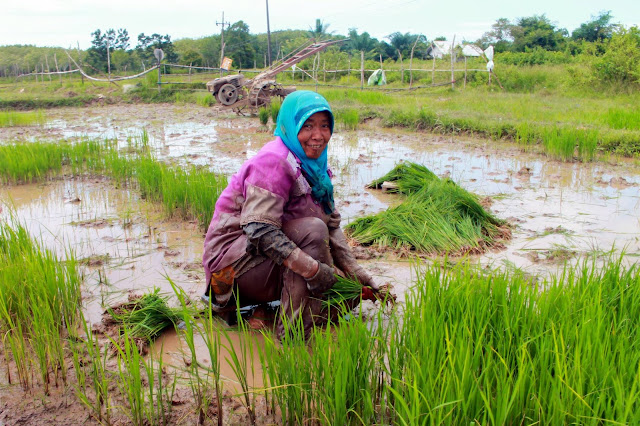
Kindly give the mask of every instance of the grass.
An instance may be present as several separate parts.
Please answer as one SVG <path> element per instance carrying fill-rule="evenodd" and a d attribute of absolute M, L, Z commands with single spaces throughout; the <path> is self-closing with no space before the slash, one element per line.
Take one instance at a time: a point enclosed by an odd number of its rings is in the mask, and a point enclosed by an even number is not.
<path fill-rule="evenodd" d="M 83 141 L 73 144 L 67 142 L 53 143 L 13 143 L 0 146 L 0 180 L 4 183 L 26 183 L 40 181 L 57 176 L 66 171 L 76 174 L 84 172 L 103 173 L 113 178 L 118 185 L 132 185 L 137 187 L 144 198 L 163 204 L 167 216 L 197 221 L 201 229 L 206 229 L 211 219 L 218 196 L 226 186 L 226 178 L 204 169 L 193 166 L 185 169 L 180 167 L 168 165 L 157 160 L 148 152 L 145 133 L 129 142 L 129 155 L 116 151 L 117 141 Z"/>
<path fill-rule="evenodd" d="M 21 112 L 8 110 L 6 111 L 0 111 L 0 128 L 5 127 L 15 127 L 30 126 L 41 125 L 45 123 L 45 118 L 42 112 L 43 111 Z"/>
<path fill-rule="evenodd" d="M 182 310 L 179 308 L 172 308 L 167 304 L 168 296 L 161 296 L 159 288 L 154 288 L 152 291 L 130 301 L 113 308 L 109 308 L 108 312 L 116 323 L 121 327 L 122 331 L 128 339 L 142 340 L 146 343 L 150 343 L 156 339 L 166 328 L 177 326 L 182 320 Z"/>
<path fill-rule="evenodd" d="M 24 227 L 14 219 L 7 222 L 0 223 L 0 327 L 9 383 L 15 382 L 10 373 L 9 363 L 12 359 L 17 370 L 17 380 L 25 390 L 41 385 L 47 395 L 52 383 L 57 386 L 67 382 L 67 366 L 65 360 L 66 353 L 62 337 L 65 333 L 76 337 L 79 320 L 77 308 L 81 301 L 80 288 L 81 281 L 74 255 L 68 252 L 65 263 L 60 262 L 55 253 L 46 249 L 29 235 Z M 33 372 L 37 372 L 38 381 L 34 379 Z"/>
<path fill-rule="evenodd" d="M 379 187 L 385 181 L 395 182 L 398 186 L 398 191 L 406 197 L 401 204 L 378 214 L 356 219 L 344 229 L 353 239 L 362 244 L 394 249 L 406 254 L 409 250 L 425 254 L 462 253 L 478 253 L 496 245 L 504 238 L 508 238 L 509 232 L 505 228 L 505 223 L 487 212 L 480 204 L 477 196 L 468 192 L 448 179 L 440 179 L 425 167 L 414 163 L 402 163 L 386 175 L 371 183 L 371 187 Z"/>
<path fill-rule="evenodd" d="M 343 128 L 347 130 L 357 130 L 360 118 L 358 110 L 354 109 L 345 109 L 343 110 L 337 110 L 335 115 L 336 117 L 336 122 L 342 125 Z"/>
<path fill-rule="evenodd" d="M 344 321 L 333 330 L 316 330 L 307 346 L 302 339 L 268 347 L 267 368 L 270 372 L 271 385 L 287 422 L 300 423 L 314 419 L 321 424 L 513 424 L 527 423 L 560 424 L 572 423 L 599 424 L 604 422 L 635 423 L 640 420 L 638 396 L 640 351 L 637 345 L 637 310 L 640 306 L 640 275 L 637 267 L 623 268 L 618 260 L 611 260 L 602 270 L 596 270 L 595 263 L 568 268 L 560 275 L 544 283 L 542 291 L 520 276 L 497 272 L 485 275 L 465 262 L 449 269 L 437 264 L 417 269 L 418 278 L 402 312 L 384 321 L 380 317 L 373 328 L 358 320 Z"/>
<path fill-rule="evenodd" d="M 248 386 L 247 377 L 253 370 L 249 348 L 227 344 L 235 374 L 240 378 L 242 403 L 253 413 L 256 396 L 266 392 L 284 424 L 529 424 L 606 423 L 635 424 L 640 422 L 640 351 L 639 342 L 640 270 L 637 265 L 623 266 L 622 257 L 605 260 L 589 259 L 535 285 L 522 274 L 482 270 L 468 262 L 416 265 L 414 287 L 408 292 L 403 309 L 388 317 L 379 310 L 371 321 L 362 321 L 362 315 L 339 315 L 335 327 L 317 328 L 307 342 L 302 332 L 287 333 L 280 344 L 268 333 L 260 354 L 267 383 L 260 390 Z M 127 417 L 130 424 L 167 424 L 170 418 L 171 402 L 177 380 L 165 380 L 162 359 L 143 360 L 125 330 L 126 345 L 113 354 L 103 348 L 78 309 L 80 298 L 72 255 L 64 264 L 32 240 L 21 225 L 0 225 L 0 312 L 5 360 L 12 363 L 33 388 L 31 366 L 40 365 L 31 330 L 47 336 L 50 354 L 57 354 L 55 339 L 66 354 L 70 352 L 77 380 L 76 393 L 99 423 L 117 422 L 117 413 Z M 226 331 L 219 329 L 211 314 L 200 325 L 183 291 L 174 286 L 184 316 L 188 382 L 194 387 L 194 407 L 206 423 L 209 404 L 216 398 L 219 405 L 222 390 L 218 354 Z M 195 341 L 202 338 L 211 357 L 212 368 L 204 368 L 198 363 Z M 49 358 L 49 378 L 64 369 Z M 60 326 L 68 331 L 83 329 L 85 334 L 73 333 L 68 340 Z M 113 358 L 119 363 L 117 372 L 107 368 Z M 244 329 L 244 344 L 254 344 Z M 48 316 L 35 311 L 59 310 Z M 53 329 L 45 323 L 53 317 Z"/>

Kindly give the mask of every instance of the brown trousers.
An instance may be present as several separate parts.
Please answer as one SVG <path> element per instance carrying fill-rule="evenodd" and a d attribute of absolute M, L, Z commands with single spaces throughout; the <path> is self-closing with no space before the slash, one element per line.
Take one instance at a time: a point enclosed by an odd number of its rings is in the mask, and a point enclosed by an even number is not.
<path fill-rule="evenodd" d="M 322 301 L 311 296 L 304 278 L 285 267 L 278 265 L 269 259 L 234 279 L 237 286 L 237 295 L 241 306 L 263 303 L 280 300 L 280 313 L 276 325 L 276 336 L 281 339 L 285 334 L 287 327 L 301 321 L 306 338 L 308 337 L 314 325 L 323 325 L 327 320 L 322 308 Z M 322 263 L 333 265 L 329 244 L 329 232 L 327 226 L 321 219 L 312 217 L 291 220 L 283 224 L 282 229 L 286 236 L 290 239 L 304 252 Z"/>

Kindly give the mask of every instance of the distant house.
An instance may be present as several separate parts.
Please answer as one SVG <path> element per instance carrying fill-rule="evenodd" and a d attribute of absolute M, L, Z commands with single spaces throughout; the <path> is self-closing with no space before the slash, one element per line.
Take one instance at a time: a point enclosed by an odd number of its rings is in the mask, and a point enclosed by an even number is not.
<path fill-rule="evenodd" d="M 462 55 L 466 57 L 480 57 L 484 55 L 484 53 L 483 49 L 475 45 L 469 44 L 463 46 L 462 51 Z"/>
<path fill-rule="evenodd" d="M 438 40 L 432 42 L 431 46 L 427 50 L 427 55 L 433 57 L 437 59 L 441 59 L 446 55 L 450 55 L 452 48 L 452 42 L 444 40 Z M 453 47 L 457 48 L 461 46 L 457 41 Z"/>

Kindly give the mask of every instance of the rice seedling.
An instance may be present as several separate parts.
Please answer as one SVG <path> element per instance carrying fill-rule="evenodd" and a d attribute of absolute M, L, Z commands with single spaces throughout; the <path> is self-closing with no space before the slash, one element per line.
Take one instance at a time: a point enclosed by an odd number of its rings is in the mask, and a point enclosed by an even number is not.
<path fill-rule="evenodd" d="M 197 357 L 195 339 L 199 331 L 192 313 L 187 296 L 181 288 L 177 287 L 169 277 L 166 277 L 179 301 L 183 312 L 184 322 L 181 328 L 183 341 L 187 344 L 189 353 L 184 354 L 187 366 L 188 383 L 192 393 L 195 407 L 194 408 L 198 416 L 198 424 L 204 424 L 207 418 L 207 414 L 211 401 L 210 391 L 211 387 L 208 379 L 208 375 L 202 373 Z"/>
<path fill-rule="evenodd" d="M 336 276 L 337 282 L 328 290 L 324 294 L 323 305 L 327 308 L 338 308 L 346 302 L 360 297 L 362 293 L 362 286 L 358 281 L 338 276 Z"/>
<path fill-rule="evenodd" d="M 214 314 L 211 308 L 211 301 L 205 308 L 207 313 L 204 320 L 203 327 L 203 337 L 208 353 L 211 365 L 207 370 L 211 378 L 216 397 L 217 409 L 217 422 L 219 426 L 222 426 L 224 422 L 224 415 L 222 401 L 223 383 L 221 379 L 221 365 L 220 354 L 221 344 L 220 331 L 214 318 Z"/>
<path fill-rule="evenodd" d="M 407 162 L 398 166 L 388 174 L 370 184 L 373 187 L 378 187 L 387 180 L 397 183 L 398 191 L 406 196 L 401 204 L 378 214 L 357 219 L 345 228 L 348 234 L 358 242 L 367 245 L 375 245 L 402 251 L 411 250 L 426 254 L 480 252 L 497 244 L 499 240 L 508 237 L 509 233 L 504 222 L 487 212 L 480 204 L 477 197 L 457 185 L 449 179 L 440 179 L 423 166 Z"/>
<path fill-rule="evenodd" d="M 146 401 L 142 373 L 145 370 L 142 368 L 143 360 L 136 345 L 126 326 L 123 330 L 122 338 L 119 342 L 111 341 L 117 350 L 118 369 L 118 373 L 120 393 L 124 396 L 128 406 L 127 416 L 132 424 L 139 426 L 145 425 L 148 403 L 152 405 L 154 401 Z M 156 424 L 155 419 L 149 419 L 152 424 Z M 149 412 L 153 413 L 152 408 Z"/>
<path fill-rule="evenodd" d="M 336 111 L 336 121 L 341 124 L 347 130 L 356 130 L 358 126 L 359 122 L 359 115 L 358 110 L 354 109 L 347 109 L 341 110 Z"/>
<path fill-rule="evenodd" d="M 464 261 L 449 269 L 438 263 L 429 266 L 417 265 L 417 281 L 399 315 L 384 320 L 380 318 L 371 325 L 357 320 L 340 318 L 338 328 L 315 331 L 307 344 L 302 337 L 284 339 L 281 347 L 266 339 L 265 358 L 271 388 L 282 411 L 283 422 L 299 424 L 312 421 L 324 424 L 449 424 L 581 423 L 598 424 L 609 422 L 626 424 L 639 422 L 640 351 L 637 345 L 637 311 L 640 306 L 640 270 L 636 267 L 623 268 L 621 260 L 612 259 L 601 269 L 597 269 L 595 259 L 567 269 L 559 275 L 543 282 L 542 287 L 533 286 L 523 275 L 497 271 L 486 273 Z"/>
<path fill-rule="evenodd" d="M 259 120 L 262 126 L 267 126 L 269 118 L 270 112 L 267 108 L 263 107 L 262 107 L 258 110 L 258 114 Z"/>
<path fill-rule="evenodd" d="M 269 110 L 273 125 L 277 122 L 277 119 L 281 105 L 281 104 L 280 100 L 276 99 L 272 99 L 271 104 L 270 102 Z"/>
<path fill-rule="evenodd" d="M 0 111 L 0 128 L 5 127 L 15 127 L 28 126 L 43 125 L 45 122 L 45 118 L 42 111 L 28 112 L 20 112 L 8 110 Z"/>
<path fill-rule="evenodd" d="M 139 154 L 128 156 L 117 152 L 117 141 L 82 141 L 74 144 L 66 143 L 18 143 L 0 146 L 0 181 L 7 183 L 37 182 L 62 173 L 67 166 L 74 173 L 88 171 L 103 173 L 113 178 L 117 185 L 131 184 L 137 186 L 143 198 L 162 203 L 168 216 L 177 216 L 187 220 L 196 219 L 202 229 L 206 229 L 211 219 L 217 198 L 226 185 L 226 178 L 204 169 L 193 166 L 187 169 L 169 166 L 153 158 L 148 152 L 148 135 L 144 129 L 140 137 L 129 143 L 130 148 Z"/>
<path fill-rule="evenodd" d="M 55 385 L 67 382 L 64 341 L 61 336 L 66 332 L 75 337 L 78 323 L 78 307 L 80 303 L 80 280 L 75 259 L 71 253 L 67 254 L 69 260 L 65 263 L 61 263 L 53 252 L 43 248 L 42 244 L 32 239 L 24 227 L 13 218 L 8 222 L 0 224 L 0 328 L 5 348 L 5 361 L 12 357 L 18 370 L 18 380 L 26 390 L 33 385 L 30 376 L 32 364 L 37 365 L 39 381 L 48 395 L 52 375 Z"/>
<path fill-rule="evenodd" d="M 161 296 L 159 288 L 154 288 L 151 292 L 107 310 L 114 322 L 120 326 L 123 335 L 144 345 L 153 341 L 168 327 L 174 327 L 183 320 L 183 309 L 179 308 L 172 308 L 167 305 L 168 296 Z"/>
<path fill-rule="evenodd" d="M 89 409 L 93 417 L 100 423 L 111 424 L 110 420 L 113 407 L 111 401 L 111 390 L 112 378 L 107 364 L 109 357 L 109 350 L 101 345 L 98 338 L 92 331 L 89 324 L 83 319 L 82 323 L 85 336 L 85 340 L 79 340 L 72 343 L 73 363 L 77 380 L 76 395 L 83 405 Z M 88 391 L 87 380 L 90 383 L 93 399 Z"/>

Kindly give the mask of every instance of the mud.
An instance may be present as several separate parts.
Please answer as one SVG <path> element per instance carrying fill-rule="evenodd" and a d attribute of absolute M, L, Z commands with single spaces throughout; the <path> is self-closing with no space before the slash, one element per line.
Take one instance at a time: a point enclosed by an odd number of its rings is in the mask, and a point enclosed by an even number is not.
<path fill-rule="evenodd" d="M 494 213 L 512 224 L 512 237 L 505 249 L 474 257 L 474 261 L 491 268 L 516 268 L 531 276 L 543 277 L 556 272 L 566 262 L 578 262 L 587 255 L 625 251 L 625 263 L 635 263 L 640 253 L 640 193 L 640 172 L 637 161 L 612 158 L 602 163 L 561 163 L 535 153 L 524 152 L 513 144 L 454 137 L 445 137 L 365 126 L 357 132 L 336 131 L 329 145 L 329 161 L 335 176 L 336 201 L 345 224 L 358 217 L 380 211 L 400 201 L 397 196 L 366 189 L 365 184 L 389 171 L 398 161 L 409 160 L 423 164 L 440 176 L 448 176 L 467 189 L 485 198 Z M 83 311 L 93 324 L 100 323 L 103 308 L 158 286 L 164 293 L 172 292 L 167 276 L 195 301 L 204 290 L 204 275 L 200 265 L 203 236 L 195 224 L 163 219 L 162 211 L 125 189 L 115 189 L 108 180 L 76 178 L 38 184 L 0 187 L 0 218 L 7 219 L 12 209 L 29 230 L 62 255 L 72 249 L 80 260 L 87 279 L 83 291 Z M 48 123 L 41 127 L 0 129 L 0 143 L 15 140 L 57 140 L 84 137 L 117 138 L 122 147 L 145 132 L 158 157 L 167 161 L 208 166 L 211 170 L 229 175 L 236 171 L 244 160 L 256 153 L 272 136 L 260 128 L 257 118 L 242 118 L 220 115 L 211 109 L 194 106 L 156 105 L 122 105 L 46 111 Z M 392 282 L 401 303 L 413 281 L 412 261 L 380 253 L 381 257 L 362 261 L 363 266 L 381 282 Z M 183 343 L 176 332 L 166 332 L 151 351 L 165 353 L 169 364 L 183 365 Z M 259 388 L 263 382 L 256 351 L 251 357 L 255 370 L 250 380 Z M 229 389 L 236 389 L 236 379 L 228 363 L 222 366 Z M 2 392 L 4 401 L 17 401 L 23 393 L 19 388 L 16 392 Z M 203 342 L 196 343 L 201 362 L 209 362 Z M 238 334 L 230 330 L 227 345 L 240 345 Z M 18 417 L 1 415 L 0 421 L 18 422 Z"/>

